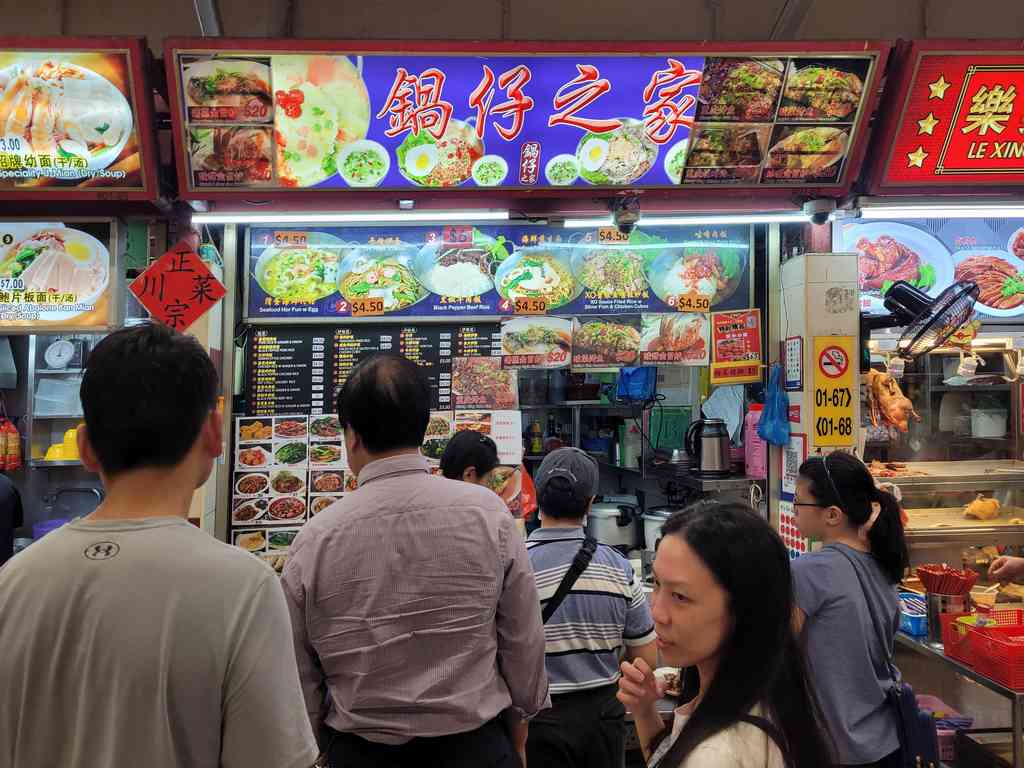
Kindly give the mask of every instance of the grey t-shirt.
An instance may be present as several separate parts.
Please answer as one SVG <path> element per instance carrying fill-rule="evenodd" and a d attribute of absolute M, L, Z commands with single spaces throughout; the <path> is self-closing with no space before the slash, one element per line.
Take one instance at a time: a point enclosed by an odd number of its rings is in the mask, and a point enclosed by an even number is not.
<path fill-rule="evenodd" d="M 154 518 L 146 520 L 67 524 L 11 559 L 0 571 L 0 768 L 55 765 L 64 768 L 181 768 L 309 768 L 318 757 L 300 689 L 287 609 L 280 583 L 271 569 L 250 554 L 217 541 L 181 518 Z"/>
<path fill-rule="evenodd" d="M 886 661 L 899 626 L 899 604 L 896 590 L 872 555 L 838 544 L 797 558 L 792 565 L 796 602 L 807 617 L 804 630 L 811 673 L 841 764 L 861 764 L 875 762 L 899 748 L 896 719 L 882 691 L 892 684 Z M 869 612 L 869 603 L 885 633 L 884 646 Z M 853 564 L 840 552 L 839 548 L 853 559 Z M 855 566 L 864 585 L 862 590 Z"/>

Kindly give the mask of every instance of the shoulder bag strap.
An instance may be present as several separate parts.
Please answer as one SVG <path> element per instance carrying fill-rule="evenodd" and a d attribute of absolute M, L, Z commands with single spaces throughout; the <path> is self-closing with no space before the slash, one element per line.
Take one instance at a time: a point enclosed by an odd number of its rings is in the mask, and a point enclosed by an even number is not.
<path fill-rule="evenodd" d="M 597 547 L 597 539 L 587 536 L 565 575 L 557 588 L 555 593 L 542 610 L 542 623 L 546 624 L 560 606 L 579 578 L 589 565 Z"/>
<path fill-rule="evenodd" d="M 784 735 L 778 727 L 768 719 L 761 717 L 747 714 L 740 717 L 740 721 L 753 725 L 766 733 L 779 749 L 785 766 L 792 768 L 793 764 L 791 756 Z"/>
<path fill-rule="evenodd" d="M 893 650 L 886 640 L 886 634 L 880 621 L 877 617 L 867 593 L 866 587 L 853 558 L 839 546 L 832 548 L 849 561 L 860 586 L 875 631 L 880 641 L 886 657 L 886 663 L 893 686 L 897 686 L 897 679 L 894 665 Z"/>

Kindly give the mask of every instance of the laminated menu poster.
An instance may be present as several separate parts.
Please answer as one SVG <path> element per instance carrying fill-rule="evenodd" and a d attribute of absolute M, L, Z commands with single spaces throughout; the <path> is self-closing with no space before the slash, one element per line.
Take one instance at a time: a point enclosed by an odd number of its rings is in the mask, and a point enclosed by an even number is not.
<path fill-rule="evenodd" d="M 475 431 L 495 441 L 499 460 L 502 464 L 517 465 L 522 461 L 523 451 L 521 412 L 516 410 L 506 411 L 438 411 L 432 412 L 421 452 L 433 463 L 438 463 L 453 435 L 466 430 Z"/>
<path fill-rule="evenodd" d="M 359 51 L 359 45 L 340 43 L 306 52 L 257 41 L 216 52 L 206 40 L 169 46 L 176 137 L 183 159 L 180 178 L 186 195 L 212 190 L 330 191 L 379 189 L 400 190 L 663 187 L 731 182 L 751 186 L 774 182 L 763 174 L 770 162 L 763 147 L 752 148 L 741 130 L 732 139 L 710 138 L 704 126 L 741 123 L 767 136 L 781 123 L 835 125 L 849 137 L 864 119 L 863 103 L 876 80 L 880 45 L 818 44 L 819 56 L 764 54 L 733 45 L 736 54 L 708 57 L 700 49 L 668 53 L 573 51 L 546 44 L 519 46 L 519 53 L 501 55 L 468 48 L 464 53 Z M 801 178 L 781 182 L 798 187 Z"/>
<path fill-rule="evenodd" d="M 760 314 L 758 308 L 736 312 L 715 313 L 711 315 L 712 331 L 711 339 L 712 355 L 711 384 L 716 385 L 754 383 L 761 381 L 762 356 Z"/>
<path fill-rule="evenodd" d="M 640 357 L 641 337 L 640 331 L 641 323 L 641 316 L 613 316 L 615 317 L 578 318 L 574 321 L 572 363 L 573 369 L 606 370 L 617 370 L 622 367 L 636 365 Z"/>
<path fill-rule="evenodd" d="M 113 262 L 108 249 L 111 237 L 111 225 L 107 222 L 65 224 L 58 222 L 0 222 L 0 328 L 95 329 L 108 327 L 111 322 Z"/>
<path fill-rule="evenodd" d="M 429 227 L 318 228 L 297 230 L 254 228 L 249 233 L 247 316 L 251 319 L 299 318 L 313 322 L 352 318 L 449 318 L 460 323 L 471 317 L 545 316 L 601 316 L 684 310 L 722 310 L 747 308 L 751 302 L 750 226 L 644 228 L 624 237 L 608 237 L 604 229 L 577 230 L 535 225 Z"/>
<path fill-rule="evenodd" d="M 842 224 L 837 227 L 837 250 L 858 253 L 858 272 L 861 311 L 873 314 L 885 314 L 884 297 L 894 282 L 905 281 L 934 298 L 955 282 L 974 281 L 981 291 L 974 311 L 986 322 L 1016 323 L 1024 314 L 1024 219 L 985 218 L 981 219 L 945 218 L 892 221 L 881 220 Z"/>

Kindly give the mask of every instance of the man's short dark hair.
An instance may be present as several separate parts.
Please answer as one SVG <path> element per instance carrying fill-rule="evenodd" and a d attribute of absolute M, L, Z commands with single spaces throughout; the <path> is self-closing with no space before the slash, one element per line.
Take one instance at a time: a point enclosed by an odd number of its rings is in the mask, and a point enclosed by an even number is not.
<path fill-rule="evenodd" d="M 547 485 L 538 497 L 538 505 L 545 516 L 552 519 L 575 520 L 583 518 L 587 513 L 591 501 L 589 497 L 583 498 L 574 492 L 572 485 L 568 478 L 562 477 L 554 477 L 548 481 Z"/>
<path fill-rule="evenodd" d="M 418 365 L 406 358 L 396 354 L 381 353 L 373 356 L 356 366 L 337 395 L 337 408 L 341 426 L 355 430 L 370 453 L 381 453 L 410 448 L 418 448 L 422 445 L 429 420 L 431 397 L 428 379 Z"/>
<path fill-rule="evenodd" d="M 89 441 L 104 472 L 110 476 L 141 468 L 176 466 L 183 460 L 196 442 L 203 424 L 217 404 L 218 374 L 208 354 L 194 337 L 178 333 L 160 323 L 146 323 L 114 332 L 99 342 L 89 356 L 80 389 L 80 394 Z"/>

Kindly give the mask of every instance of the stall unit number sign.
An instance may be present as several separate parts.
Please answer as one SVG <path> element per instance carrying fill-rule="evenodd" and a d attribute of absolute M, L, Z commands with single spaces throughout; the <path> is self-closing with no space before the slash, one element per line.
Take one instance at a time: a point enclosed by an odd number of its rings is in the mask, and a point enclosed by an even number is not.
<path fill-rule="evenodd" d="M 815 446 L 852 446 L 854 442 L 854 375 L 853 364 L 856 359 L 854 338 L 847 336 L 814 337 L 814 354 L 813 425 Z"/>

